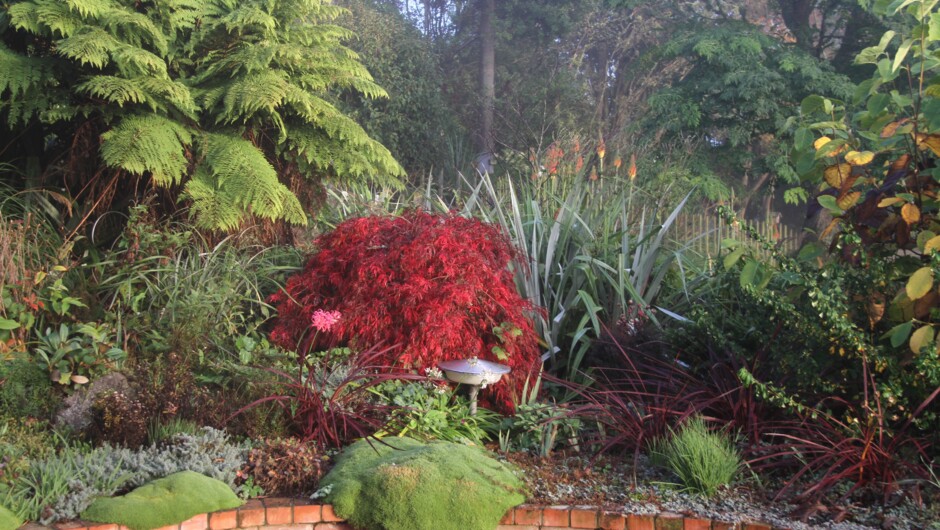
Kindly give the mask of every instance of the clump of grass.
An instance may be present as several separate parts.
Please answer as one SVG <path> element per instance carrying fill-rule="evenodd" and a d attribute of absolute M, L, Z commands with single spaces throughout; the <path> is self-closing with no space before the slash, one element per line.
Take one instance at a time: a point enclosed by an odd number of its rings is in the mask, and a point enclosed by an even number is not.
<path fill-rule="evenodd" d="M 683 423 L 678 430 L 670 430 L 669 436 L 652 444 L 651 453 L 654 462 L 668 468 L 677 476 L 685 490 L 709 496 L 714 495 L 720 487 L 730 485 L 741 466 L 741 458 L 731 438 L 727 433 L 710 431 L 701 416 L 694 416 Z"/>

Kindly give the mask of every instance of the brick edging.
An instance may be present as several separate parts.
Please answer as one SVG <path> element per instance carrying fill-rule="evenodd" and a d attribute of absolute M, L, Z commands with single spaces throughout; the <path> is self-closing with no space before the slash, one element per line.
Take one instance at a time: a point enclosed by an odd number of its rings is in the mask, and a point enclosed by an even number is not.
<path fill-rule="evenodd" d="M 510 510 L 501 520 L 497 530 L 558 530 L 562 529 L 627 530 L 784 530 L 762 523 L 727 523 L 673 513 L 661 513 L 657 515 L 635 515 L 602 510 L 592 506 L 552 506 L 522 505 Z M 351 530 L 353 529 L 334 513 L 332 505 L 317 503 L 302 499 L 271 498 L 251 500 L 237 509 L 197 515 L 177 525 L 166 526 L 156 530 Z M 54 524 L 54 530 L 129 530 L 123 526 L 75 521 Z M 19 530 L 41 530 L 46 527 L 32 523 L 24 526 Z"/>

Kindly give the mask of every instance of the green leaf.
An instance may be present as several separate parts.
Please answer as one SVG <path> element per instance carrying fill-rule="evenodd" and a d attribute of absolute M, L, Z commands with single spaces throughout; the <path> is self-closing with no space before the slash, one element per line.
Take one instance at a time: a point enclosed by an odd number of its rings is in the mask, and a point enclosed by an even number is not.
<path fill-rule="evenodd" d="M 739 279 L 741 287 L 745 288 L 750 287 L 755 287 L 755 280 L 761 264 L 755 260 L 747 260 L 743 268 Z"/>
<path fill-rule="evenodd" d="M 893 62 L 892 68 L 892 72 L 897 72 L 907 55 L 914 41 L 913 39 L 909 38 L 904 40 L 900 46 L 896 55 Z"/>
<path fill-rule="evenodd" d="M 730 270 L 744 254 L 747 250 L 745 246 L 742 245 L 730 253 L 724 258 L 723 263 L 725 270 Z"/>
<path fill-rule="evenodd" d="M 927 39 L 929 43 L 930 42 L 940 40 L 940 13 L 932 13 L 928 25 L 928 35 Z"/>
<path fill-rule="evenodd" d="M 20 323 L 14 320 L 4 318 L 0 318 L 0 330 L 12 330 L 16 329 L 20 327 Z"/>
<path fill-rule="evenodd" d="M 836 215 L 842 214 L 844 210 L 838 206 L 836 197 L 829 195 L 822 195 L 817 198 L 817 202 L 832 213 Z"/>
<path fill-rule="evenodd" d="M 899 347 L 907 341 L 911 333 L 913 327 L 913 323 L 909 321 L 898 325 L 894 327 L 885 334 L 885 336 L 890 337 L 891 346 L 896 348 Z"/>
<path fill-rule="evenodd" d="M 934 282 L 932 267 L 921 267 L 910 276 L 905 288 L 907 296 L 912 300 L 916 300 L 922 297 L 928 293 L 932 287 Z"/>
<path fill-rule="evenodd" d="M 794 135 L 795 141 L 795 145 L 796 149 L 801 150 L 809 148 L 812 144 L 814 139 L 812 132 L 808 129 L 804 127 L 800 127 L 795 131 Z"/>
<path fill-rule="evenodd" d="M 910 339 L 909 346 L 912 352 L 916 354 L 920 353 L 923 347 L 933 342 L 935 334 L 933 327 L 929 325 L 925 325 L 913 332 Z"/>

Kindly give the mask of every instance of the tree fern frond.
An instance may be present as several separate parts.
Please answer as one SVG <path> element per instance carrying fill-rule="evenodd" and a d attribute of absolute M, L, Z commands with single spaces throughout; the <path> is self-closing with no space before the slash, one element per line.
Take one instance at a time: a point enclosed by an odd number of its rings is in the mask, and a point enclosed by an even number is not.
<path fill-rule="evenodd" d="M 348 29 L 339 26 L 326 24 L 319 24 L 315 25 L 308 25 L 292 28 L 291 36 L 291 40 L 304 46 L 309 47 L 314 47 L 326 44 L 337 43 L 356 37 L 354 33 Z"/>
<path fill-rule="evenodd" d="M 9 97 L 13 99 L 24 96 L 41 87 L 56 82 L 49 59 L 21 55 L 14 52 L 0 42 L 0 96 L 6 97 L 5 93 L 9 91 Z"/>
<path fill-rule="evenodd" d="M 220 195 L 216 179 L 204 168 L 199 168 L 187 182 L 184 188 L 184 197 L 191 201 L 190 213 L 198 227 L 213 230 L 230 230 L 238 228 L 246 214 L 244 210 L 225 200 Z"/>
<path fill-rule="evenodd" d="M 153 75 L 162 78 L 168 78 L 166 61 L 162 58 L 144 49 L 129 45 L 118 43 L 118 45 L 111 53 L 113 59 L 118 68 L 125 77 L 134 77 L 140 75 Z"/>
<path fill-rule="evenodd" d="M 367 137 L 367 140 L 359 142 L 354 149 L 348 143 L 337 137 L 331 136 L 324 131 L 313 127 L 300 127 L 291 130 L 286 143 L 299 159 L 319 170 L 345 177 L 369 178 L 399 188 L 404 185 L 397 177 L 404 175 L 403 169 L 388 150 L 378 142 Z"/>
<path fill-rule="evenodd" d="M 245 119 L 263 110 L 269 113 L 273 112 L 283 101 L 290 86 L 283 73 L 276 71 L 267 71 L 246 76 L 231 83 L 227 89 L 223 102 L 223 112 L 215 118 L 217 123 L 231 123 Z"/>
<path fill-rule="evenodd" d="M 142 77 L 136 79 L 140 86 L 155 99 L 159 98 L 163 102 L 173 107 L 186 116 L 194 120 L 198 119 L 197 113 L 199 109 L 195 102 L 190 88 L 180 81 L 162 77 Z M 167 105 L 159 105 L 164 108 Z"/>
<path fill-rule="evenodd" d="M 7 14 L 11 27 L 26 31 L 33 34 L 45 34 L 39 21 L 39 17 L 36 11 L 36 5 L 32 3 L 27 2 L 12 5 L 7 8 Z"/>
<path fill-rule="evenodd" d="M 139 47 L 149 44 L 154 47 L 156 51 L 162 55 L 167 54 L 168 44 L 167 37 L 148 15 L 127 9 L 114 9 L 109 11 L 104 19 L 105 27 L 124 42 Z"/>
<path fill-rule="evenodd" d="M 101 28 L 86 26 L 58 42 L 56 52 L 63 56 L 78 61 L 83 65 L 88 64 L 100 69 L 109 64 L 111 53 L 121 45 L 118 41 Z"/>
<path fill-rule="evenodd" d="M 236 227 L 245 213 L 272 219 L 284 219 L 295 224 L 306 224 L 306 217 L 298 200 L 278 179 L 277 174 L 262 152 L 249 142 L 241 138 L 224 134 L 206 133 L 205 158 L 200 171 L 187 183 L 186 194 L 192 200 L 198 223 L 215 228 L 230 229 Z M 236 216 L 233 206 L 241 210 Z"/>
<path fill-rule="evenodd" d="M 76 86 L 76 91 L 100 98 L 112 103 L 122 106 L 127 103 L 145 103 L 156 109 L 156 104 L 136 80 L 112 76 L 95 76 Z"/>
<path fill-rule="evenodd" d="M 100 150 L 102 158 L 109 167 L 121 168 L 138 176 L 150 172 L 156 184 L 165 187 L 179 183 L 187 172 L 188 161 L 185 155 L 186 149 L 192 142 L 192 136 L 186 128 L 178 123 L 157 115 L 149 114 L 129 116 L 123 119 L 118 125 L 102 135 L 102 142 Z"/>
<path fill-rule="evenodd" d="M 83 22 L 79 14 L 69 10 L 67 4 L 59 2 L 22 2 L 9 6 L 8 12 L 12 26 L 35 34 L 53 36 L 67 37 L 83 26 Z"/>
<path fill-rule="evenodd" d="M 64 0 L 70 10 L 78 13 L 83 17 L 90 17 L 97 18 L 107 11 L 115 8 L 114 3 L 109 0 Z"/>
<path fill-rule="evenodd" d="M 219 22 L 223 24 L 227 31 L 231 33 L 243 34 L 253 29 L 260 29 L 265 36 L 273 37 L 278 27 L 278 22 L 276 18 L 267 12 L 250 4 L 247 5 L 243 4 L 220 18 Z"/>

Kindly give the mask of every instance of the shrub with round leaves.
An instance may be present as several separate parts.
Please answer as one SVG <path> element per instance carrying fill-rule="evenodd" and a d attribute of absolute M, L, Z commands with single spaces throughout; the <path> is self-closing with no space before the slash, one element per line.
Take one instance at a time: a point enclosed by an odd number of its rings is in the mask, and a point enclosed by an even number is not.
<path fill-rule="evenodd" d="M 511 391 L 521 388 L 525 380 L 539 366 L 539 350 L 531 316 L 536 309 L 517 292 L 509 265 L 517 251 L 498 228 L 475 219 L 412 211 L 398 217 L 366 217 L 348 220 L 315 241 L 319 251 L 311 257 L 303 270 L 289 279 L 285 289 L 270 298 L 279 311 L 271 339 L 283 347 L 304 353 L 341 344 L 363 349 L 378 345 L 392 346 L 387 365 L 405 369 L 421 369 L 445 360 L 477 357 L 511 366 L 512 374 L 497 386 L 490 399 L 500 409 L 511 410 Z M 321 316 L 327 311 L 340 313 L 338 319 L 326 332 L 314 327 L 315 313 Z"/>

